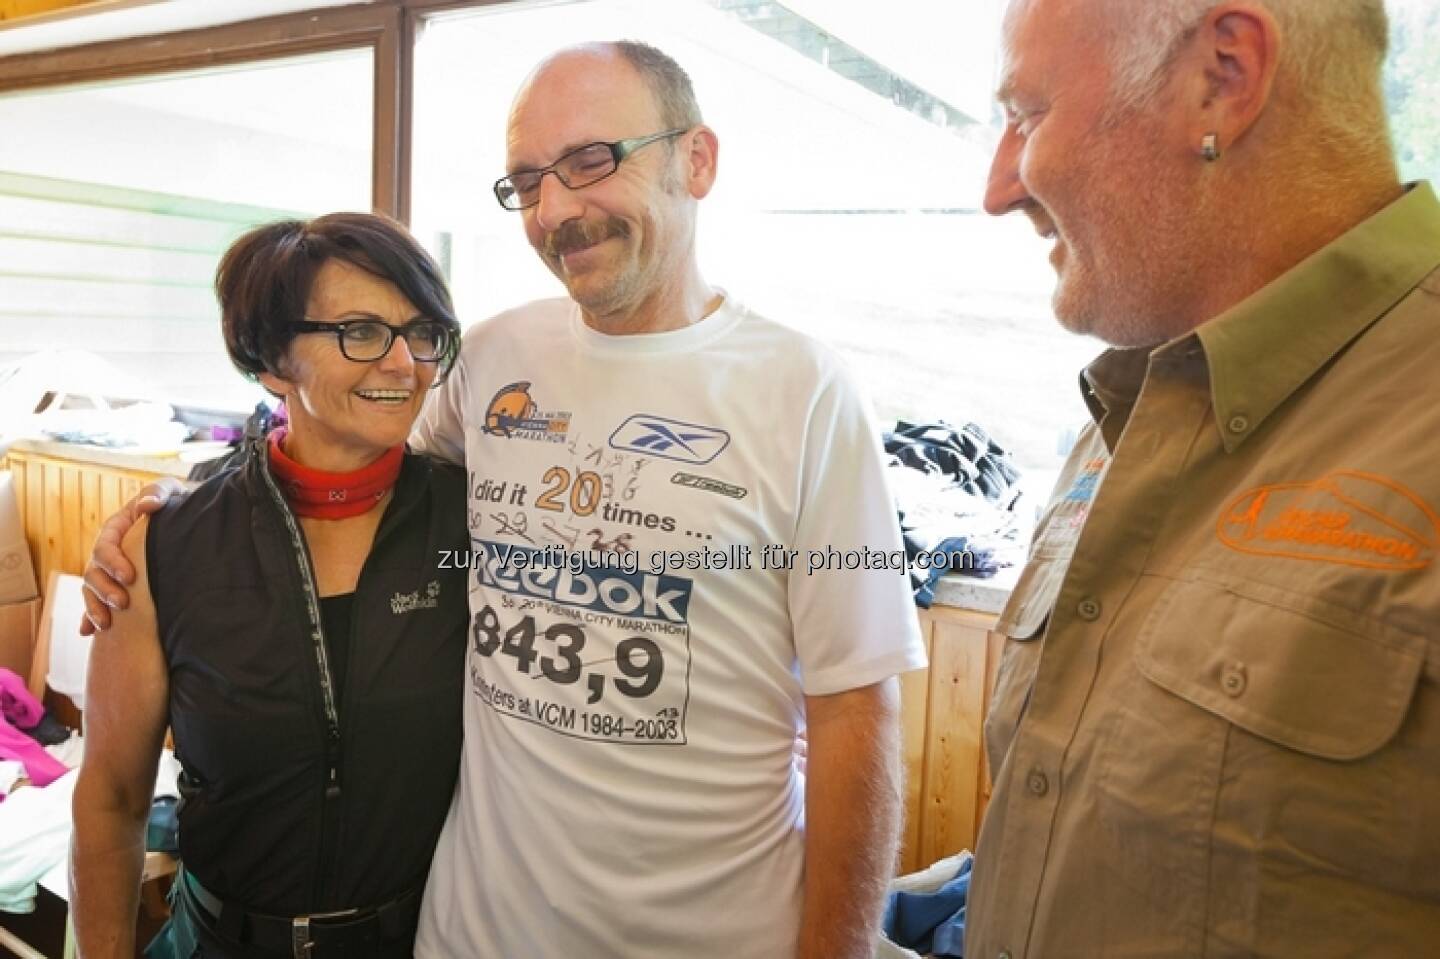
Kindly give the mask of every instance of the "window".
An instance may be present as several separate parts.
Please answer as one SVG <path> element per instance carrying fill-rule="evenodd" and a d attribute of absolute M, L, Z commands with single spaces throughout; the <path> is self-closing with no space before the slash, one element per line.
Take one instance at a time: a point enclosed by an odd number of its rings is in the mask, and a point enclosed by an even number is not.
<path fill-rule="evenodd" d="M 235 237 L 252 225 L 281 217 L 370 207 L 372 56 L 367 50 L 0 97 L 0 265 L 0 367 L 42 350 L 84 350 L 99 356 L 98 366 L 74 356 L 54 364 L 62 377 L 83 367 L 83 387 L 105 393 L 244 410 L 264 395 L 229 366 L 221 340 L 212 280 L 219 256 Z"/>
<path fill-rule="evenodd" d="M 1385 72 L 1385 88 L 1395 144 L 1403 180 L 1427 179 L 1440 186 L 1440 0 L 1387 0 L 1391 23 L 1391 44 Z"/>

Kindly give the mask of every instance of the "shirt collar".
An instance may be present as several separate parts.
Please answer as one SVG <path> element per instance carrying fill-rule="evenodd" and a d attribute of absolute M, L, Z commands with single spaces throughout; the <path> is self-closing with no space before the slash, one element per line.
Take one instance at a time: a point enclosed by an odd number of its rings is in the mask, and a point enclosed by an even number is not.
<path fill-rule="evenodd" d="M 1080 375 L 1080 384 L 1084 400 L 1107 448 L 1113 453 L 1138 397 L 1148 368 L 1149 349 L 1113 348 L 1104 352 L 1087 366 Z"/>
<path fill-rule="evenodd" d="M 1440 265 L 1440 203 L 1428 182 L 1410 186 L 1399 198 L 1240 303 L 1198 327 L 1195 334 L 1202 343 L 1208 364 L 1213 408 L 1227 453 L 1236 450 L 1281 404 L 1349 343 L 1389 310 Z"/>

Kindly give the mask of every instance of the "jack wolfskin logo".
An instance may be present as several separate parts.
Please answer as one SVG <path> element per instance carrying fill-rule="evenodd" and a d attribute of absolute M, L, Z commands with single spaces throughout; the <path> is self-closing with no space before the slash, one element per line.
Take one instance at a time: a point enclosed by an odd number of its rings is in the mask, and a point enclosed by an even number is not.
<path fill-rule="evenodd" d="M 697 465 L 708 463 L 716 458 L 730 443 L 730 435 L 723 430 L 650 415 L 637 414 L 628 418 L 609 438 L 609 445 L 616 449 L 645 454 Z"/>
<path fill-rule="evenodd" d="M 396 593 L 391 600 L 392 613 L 398 615 L 420 609 L 430 609 L 438 607 L 438 597 L 440 593 L 440 585 L 438 581 L 431 581 L 423 591 L 418 590 L 407 593 Z"/>

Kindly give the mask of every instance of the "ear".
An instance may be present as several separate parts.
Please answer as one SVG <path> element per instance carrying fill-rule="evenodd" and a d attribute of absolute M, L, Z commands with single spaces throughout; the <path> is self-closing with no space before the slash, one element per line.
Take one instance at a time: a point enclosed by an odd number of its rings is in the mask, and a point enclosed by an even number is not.
<path fill-rule="evenodd" d="M 288 397 L 294 390 L 294 385 L 288 380 L 267 371 L 257 374 L 257 380 L 268 392 L 275 396 L 283 399 Z"/>
<path fill-rule="evenodd" d="M 714 131 L 706 125 L 700 125 L 689 138 L 689 145 L 682 156 L 688 193 L 697 200 L 705 197 L 712 189 L 717 175 L 718 165 L 718 139 Z"/>
<path fill-rule="evenodd" d="M 1195 95 L 1191 100 L 1192 114 L 1186 126 L 1190 144 L 1198 155 L 1204 136 L 1216 133 L 1219 149 L 1223 152 L 1242 140 L 1260 117 L 1269 101 L 1277 71 L 1282 41 L 1280 27 L 1270 11 L 1254 3 L 1221 3 L 1206 16 L 1192 43 L 1192 49 L 1200 71 L 1196 74 Z"/>

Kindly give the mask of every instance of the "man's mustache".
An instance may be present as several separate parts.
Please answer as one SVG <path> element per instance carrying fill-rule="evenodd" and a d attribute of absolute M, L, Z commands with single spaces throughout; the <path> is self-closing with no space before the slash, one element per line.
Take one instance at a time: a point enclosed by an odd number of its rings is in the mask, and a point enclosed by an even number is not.
<path fill-rule="evenodd" d="M 542 253 L 549 257 L 558 257 L 586 248 L 613 237 L 629 237 L 629 228 L 623 220 L 613 217 L 601 222 L 593 223 L 577 220 L 568 221 L 555 230 L 547 234 L 543 240 Z"/>

